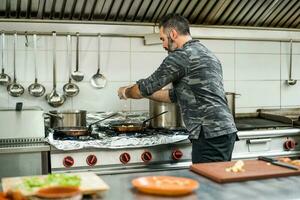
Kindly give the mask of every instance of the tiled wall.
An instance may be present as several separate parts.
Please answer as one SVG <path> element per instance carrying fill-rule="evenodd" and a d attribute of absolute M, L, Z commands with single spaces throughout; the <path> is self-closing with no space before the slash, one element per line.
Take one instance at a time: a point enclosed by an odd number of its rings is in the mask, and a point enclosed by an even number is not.
<path fill-rule="evenodd" d="M 144 46 L 142 38 L 111 37 L 103 37 L 101 45 L 101 70 L 108 80 L 106 87 L 102 89 L 95 89 L 89 84 L 90 79 L 97 69 L 97 37 L 80 37 L 80 57 L 79 61 L 80 71 L 84 72 L 84 81 L 76 83 L 80 88 L 79 95 L 66 101 L 64 105 L 58 108 L 53 108 L 48 105 L 44 97 L 37 98 L 28 95 L 27 88 L 34 80 L 34 73 L 32 40 L 29 36 L 29 46 L 25 47 L 25 36 L 19 36 L 17 54 L 17 80 L 26 88 L 24 95 L 20 97 L 13 97 L 9 96 L 4 86 L 0 86 L 0 107 L 14 107 L 16 102 L 24 102 L 24 106 L 40 106 L 46 110 L 61 109 L 85 109 L 90 111 L 131 110 L 148 110 L 148 100 L 134 100 L 122 101 L 118 99 L 117 90 L 120 86 L 127 85 L 147 76 L 156 69 L 167 54 L 160 45 Z M 295 86 L 287 86 L 285 82 L 288 78 L 289 62 L 289 43 L 281 42 L 246 41 L 222 40 L 202 40 L 202 43 L 215 52 L 223 65 L 224 82 L 226 91 L 236 92 L 242 95 L 237 98 L 237 112 L 254 112 L 257 108 L 290 107 L 300 106 L 300 44 L 296 42 L 293 46 L 293 78 L 299 80 Z M 46 86 L 47 94 L 52 88 L 52 37 L 38 37 L 38 56 L 37 61 L 39 81 Z M 66 61 L 66 37 L 57 36 L 57 91 L 62 94 L 62 87 L 68 80 L 68 69 Z M 6 40 L 7 46 L 5 50 L 4 64 L 5 70 L 8 74 L 13 75 L 13 43 L 12 36 L 7 36 Z M 73 72 L 75 67 L 75 50 L 76 40 L 72 37 L 73 64 Z"/>

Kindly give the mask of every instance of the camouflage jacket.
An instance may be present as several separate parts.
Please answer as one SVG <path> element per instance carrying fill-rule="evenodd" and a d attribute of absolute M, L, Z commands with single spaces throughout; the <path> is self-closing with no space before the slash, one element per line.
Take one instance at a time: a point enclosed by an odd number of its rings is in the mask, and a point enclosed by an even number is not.
<path fill-rule="evenodd" d="M 166 57 L 156 71 L 150 76 L 148 78 L 137 81 L 141 94 L 146 97 L 159 90 L 167 84 L 172 82 L 174 88 L 169 91 L 171 101 L 179 104 L 185 125 L 190 134 L 190 139 L 197 139 L 202 129 L 205 138 L 211 138 L 232 133 L 237 132 L 233 117 L 227 105 L 223 84 L 222 69 L 220 61 L 216 57 L 216 56 L 197 40 L 190 40 L 181 48 L 177 49 Z"/>

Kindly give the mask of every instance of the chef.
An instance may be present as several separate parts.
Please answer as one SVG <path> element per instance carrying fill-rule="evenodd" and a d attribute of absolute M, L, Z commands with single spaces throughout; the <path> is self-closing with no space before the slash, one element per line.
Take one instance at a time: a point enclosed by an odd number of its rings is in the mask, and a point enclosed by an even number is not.
<path fill-rule="evenodd" d="M 197 40 L 193 40 L 190 34 L 189 24 L 187 20 L 178 14 L 171 13 L 165 16 L 161 19 L 159 24 L 160 32 L 160 37 L 164 49 L 168 51 L 168 56 L 164 59 L 159 67 L 148 78 L 139 80 L 133 85 L 120 87 L 118 91 L 119 98 L 124 100 L 129 98 L 136 99 L 146 98 L 162 102 L 176 102 L 180 107 L 182 117 L 186 127 L 189 132 L 189 138 L 192 144 L 192 163 L 199 163 L 221 161 L 230 161 L 234 145 L 237 138 L 237 131 L 233 117 L 228 107 L 223 84 L 222 66 L 220 62 L 213 53 Z M 161 89 L 169 83 L 173 85 L 173 89 Z"/>

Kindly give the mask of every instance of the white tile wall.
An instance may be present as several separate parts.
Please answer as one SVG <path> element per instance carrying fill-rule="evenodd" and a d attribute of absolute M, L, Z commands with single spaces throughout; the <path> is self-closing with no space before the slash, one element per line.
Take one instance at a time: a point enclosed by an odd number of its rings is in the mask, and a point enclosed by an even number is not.
<path fill-rule="evenodd" d="M 236 56 L 236 79 L 239 80 L 279 80 L 280 78 L 280 54 L 241 54 L 237 53 Z"/>
<path fill-rule="evenodd" d="M 236 41 L 236 52 L 241 53 L 248 53 L 263 54 L 268 53 L 279 54 L 280 52 L 280 42 L 273 42 L 255 41 Z"/>
<path fill-rule="evenodd" d="M 237 107 L 251 107 L 272 106 L 280 106 L 280 81 L 237 81 L 236 84 L 236 92 L 242 95 L 236 100 Z"/>
<path fill-rule="evenodd" d="M 289 56 L 289 42 L 244 41 L 222 40 L 199 40 L 212 51 L 213 51 L 222 63 L 225 91 L 242 94 L 237 99 L 237 112 L 253 112 L 259 108 L 271 108 L 300 106 L 300 56 L 300 43 L 293 43 L 293 78 L 298 79 L 298 83 L 293 86 L 287 86 L 284 81 L 288 78 Z M 81 91 L 78 96 L 67 99 L 66 103 L 57 109 L 83 109 L 91 111 L 115 111 L 119 110 L 148 111 L 148 99 L 122 101 L 118 99 L 117 91 L 120 86 L 131 84 L 139 79 L 149 76 L 160 64 L 167 54 L 161 45 L 153 45 L 145 46 L 143 38 L 101 37 L 101 71 L 106 77 L 108 81 L 106 87 L 102 89 L 95 89 L 90 84 L 90 79 L 97 69 L 97 55 L 98 41 L 97 37 L 80 37 L 79 67 L 85 76 L 83 81 L 78 83 Z M 5 86 L 0 86 L 0 107 L 14 107 L 16 102 L 24 101 L 25 106 L 39 106 L 47 110 L 56 109 L 49 106 L 44 97 L 38 98 L 30 96 L 27 92 L 27 88 L 34 80 L 34 61 L 32 36 L 28 37 L 28 47 L 25 46 L 25 36 L 19 36 L 17 50 L 17 79 L 26 89 L 25 93 L 22 97 L 12 97 L 8 95 Z M 37 58 L 38 78 L 41 83 L 46 86 L 48 94 L 52 89 L 52 36 L 38 36 L 38 53 Z M 69 71 L 66 61 L 66 37 L 57 36 L 56 40 L 57 52 L 57 91 L 62 94 L 62 86 L 68 81 Z M 4 62 L 5 72 L 13 76 L 13 37 L 7 35 Z M 72 71 L 75 70 L 76 50 L 76 37 L 72 36 Z"/>

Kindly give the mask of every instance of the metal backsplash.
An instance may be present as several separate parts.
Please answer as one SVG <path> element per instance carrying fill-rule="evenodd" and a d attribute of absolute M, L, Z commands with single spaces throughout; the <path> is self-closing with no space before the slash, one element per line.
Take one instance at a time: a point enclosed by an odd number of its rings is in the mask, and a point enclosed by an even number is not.
<path fill-rule="evenodd" d="M 33 19 L 50 20 L 66 20 L 106 22 L 126 22 L 157 23 L 160 18 L 168 13 L 178 13 L 183 15 L 189 20 L 191 24 L 198 25 L 202 24 L 207 25 L 245 26 L 260 27 L 300 28 L 300 0 L 1 0 L 0 9 L 0 18 L 9 20 L 14 19 L 28 20 Z"/>

